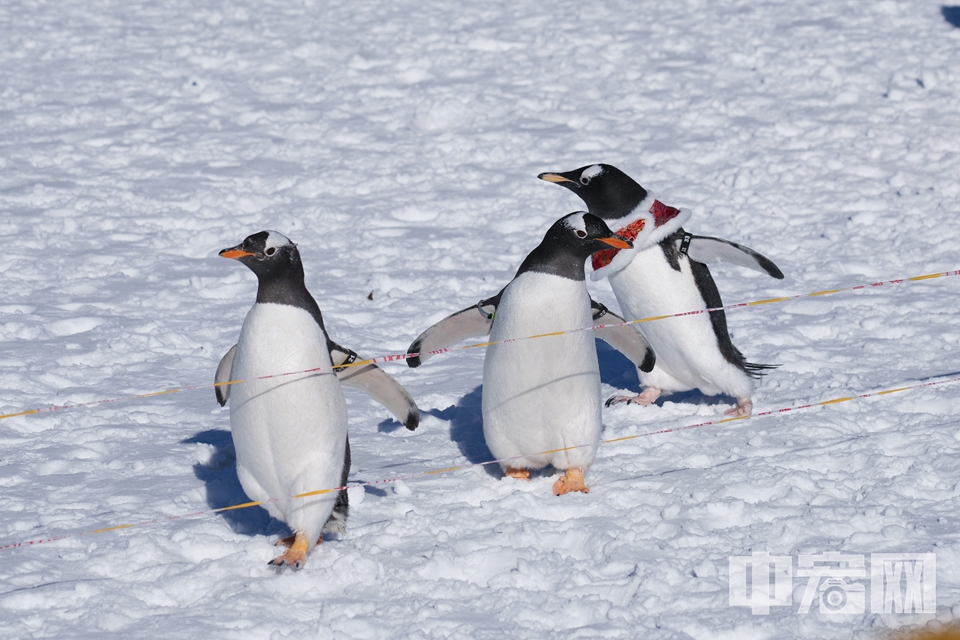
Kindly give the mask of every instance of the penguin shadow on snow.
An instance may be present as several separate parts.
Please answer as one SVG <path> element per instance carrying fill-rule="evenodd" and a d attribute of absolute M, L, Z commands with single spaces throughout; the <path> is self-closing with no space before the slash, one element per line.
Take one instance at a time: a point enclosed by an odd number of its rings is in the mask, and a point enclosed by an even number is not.
<path fill-rule="evenodd" d="M 641 390 L 635 365 L 622 354 L 603 341 L 598 339 L 596 344 L 601 377 L 601 383 L 613 387 L 619 391 L 631 395 L 639 394 Z M 654 404 L 660 408 L 667 402 L 682 404 L 705 405 L 737 405 L 737 399 L 727 395 L 707 396 L 703 394 L 698 390 L 691 390 L 682 392 L 664 393 Z M 602 400 L 606 402 L 609 396 L 605 396 Z M 644 407 L 634 407 L 639 410 Z"/>
<path fill-rule="evenodd" d="M 639 384 L 635 365 L 622 354 L 602 340 L 595 340 L 600 371 L 601 383 L 611 386 L 619 390 L 627 390 L 631 393 L 640 393 Z"/>
<path fill-rule="evenodd" d="M 477 464 L 494 460 L 494 456 L 488 448 L 483 435 L 482 402 L 482 385 L 475 388 L 469 393 L 461 398 L 457 404 L 442 410 L 432 409 L 425 413 L 450 423 L 450 437 L 457 445 L 462 455 L 472 464 Z M 499 478 L 503 476 L 499 465 L 495 464 L 484 465 L 485 472 L 492 477 Z"/>
<path fill-rule="evenodd" d="M 218 509 L 245 503 L 250 501 L 241 486 L 236 469 L 236 457 L 231 433 L 227 430 L 211 429 L 196 434 L 190 438 L 183 440 L 180 444 L 205 444 L 213 447 L 214 451 L 207 462 L 194 464 L 194 475 L 206 485 L 206 499 L 210 509 Z M 227 521 L 233 531 L 240 534 L 251 536 L 287 536 L 290 532 L 285 523 L 271 517 L 263 507 L 258 506 L 222 512 L 218 515 Z"/>
<path fill-rule="evenodd" d="M 941 13 L 944 19 L 950 24 L 955 27 L 960 28 L 960 6 L 941 6 Z"/>

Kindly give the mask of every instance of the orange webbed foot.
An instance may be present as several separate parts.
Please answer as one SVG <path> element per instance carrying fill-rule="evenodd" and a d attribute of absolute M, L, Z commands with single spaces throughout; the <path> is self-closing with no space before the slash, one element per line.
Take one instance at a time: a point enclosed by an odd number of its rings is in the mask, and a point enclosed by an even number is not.
<path fill-rule="evenodd" d="M 299 570 L 304 564 L 309 551 L 309 544 L 306 537 L 303 533 L 297 532 L 294 536 L 294 540 L 286 552 L 270 561 L 268 564 L 279 569 L 285 566 L 289 566 L 295 570 Z"/>
<path fill-rule="evenodd" d="M 748 396 L 747 398 L 738 398 L 738 404 L 736 407 L 726 410 L 723 414 L 734 417 L 748 417 L 751 415 L 753 406 L 751 400 Z"/>
<path fill-rule="evenodd" d="M 282 546 L 287 548 L 291 548 L 295 542 L 297 536 L 295 535 L 280 539 L 275 543 L 275 546 Z M 322 544 L 324 539 L 322 533 L 316 543 L 316 547 Z"/>
<path fill-rule="evenodd" d="M 589 489 L 585 484 L 583 477 L 583 473 L 581 468 L 573 468 L 565 470 L 565 475 L 560 478 L 553 484 L 553 493 L 558 496 L 573 492 L 589 493 Z"/>
<path fill-rule="evenodd" d="M 507 467 L 504 472 L 505 476 L 520 480 L 529 481 L 530 479 L 530 470 L 528 469 L 515 468 Z"/>

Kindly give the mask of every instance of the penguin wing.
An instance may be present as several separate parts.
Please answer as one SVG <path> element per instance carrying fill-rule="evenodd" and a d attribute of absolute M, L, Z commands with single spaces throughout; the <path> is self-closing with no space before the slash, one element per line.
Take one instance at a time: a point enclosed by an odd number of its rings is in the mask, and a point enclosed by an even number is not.
<path fill-rule="evenodd" d="M 405 388 L 384 371 L 374 364 L 355 366 L 345 366 L 357 360 L 357 354 L 351 350 L 340 346 L 330 340 L 328 344 L 333 367 L 342 385 L 361 390 L 386 408 L 409 430 L 416 430 L 420 421 L 420 410 Z"/>
<path fill-rule="evenodd" d="M 495 296 L 453 314 L 436 323 L 418 336 L 411 344 L 407 352 L 419 354 L 408 358 L 406 362 L 412 368 L 416 368 L 431 356 L 431 352 L 446 348 L 468 338 L 488 335 L 492 327 L 494 315 L 502 293 L 502 291 Z"/>
<path fill-rule="evenodd" d="M 233 345 L 222 358 L 217 368 L 215 375 L 215 390 L 216 398 L 220 406 L 225 406 L 229 398 L 230 392 L 230 385 L 224 384 L 231 380 L 233 362 L 236 353 L 237 345 Z"/>
<path fill-rule="evenodd" d="M 598 325 L 603 327 L 595 330 L 596 336 L 623 354 L 635 364 L 641 371 L 650 372 L 654 367 L 656 360 L 655 353 L 644 336 L 634 326 L 626 324 L 617 324 L 627 322 L 622 318 L 600 303 L 591 300 L 594 323 L 603 318 L 615 326 Z"/>
<path fill-rule="evenodd" d="M 703 264 L 726 262 L 749 268 L 777 279 L 783 279 L 784 275 L 778 267 L 768 258 L 749 248 L 723 239 L 701 236 L 692 236 L 687 251 L 689 258 Z"/>

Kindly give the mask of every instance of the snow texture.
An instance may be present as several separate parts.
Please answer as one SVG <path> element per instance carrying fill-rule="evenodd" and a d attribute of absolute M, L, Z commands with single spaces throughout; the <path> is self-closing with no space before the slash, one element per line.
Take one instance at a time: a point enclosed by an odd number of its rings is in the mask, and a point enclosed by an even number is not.
<path fill-rule="evenodd" d="M 0 413 L 209 383 L 255 298 L 256 278 L 216 253 L 263 229 L 277 229 L 297 243 L 332 339 L 367 356 L 400 352 L 431 323 L 498 292 L 554 220 L 583 206 L 572 194 L 535 176 L 601 162 L 619 166 L 671 205 L 691 210 L 690 232 L 735 240 L 772 258 L 787 276 L 781 282 L 735 266 L 712 267 L 725 303 L 753 300 L 957 269 L 960 238 L 960 34 L 955 9 L 927 0 L 535 2 L 184 0 L 4 0 L 0 5 L 0 275 Z M 960 384 L 944 386 L 601 446 L 589 474 L 591 493 L 553 497 L 547 473 L 527 483 L 502 479 L 495 466 L 352 490 L 349 528 L 311 554 L 303 571 L 277 574 L 266 566 L 286 528 L 257 507 L 0 551 L 0 636 L 7 638 L 667 638 L 671 639 L 878 638 L 891 627 L 960 617 Z M 3 544 L 179 515 L 242 503 L 227 415 L 209 389 L 0 421 L 0 540 Z M 727 315 L 734 342 L 752 362 L 782 364 L 757 386 L 755 412 L 913 383 L 958 371 L 960 278 L 944 279 L 734 311 Z M 796 614 L 796 604 L 761 615 L 728 604 L 728 557 L 753 553 L 937 553 L 937 610 L 933 616 Z M 482 351 L 436 357 L 417 370 L 386 364 L 424 410 L 422 427 L 412 434 L 363 394 L 346 390 L 356 483 L 491 459 L 481 436 Z M 713 420 L 734 400 L 691 393 L 663 397 L 654 407 L 618 406 L 603 411 L 605 439 Z M 638 387 L 630 363 L 599 345 L 604 397 Z M 589 283 L 593 297 L 617 310 L 608 283 Z"/>

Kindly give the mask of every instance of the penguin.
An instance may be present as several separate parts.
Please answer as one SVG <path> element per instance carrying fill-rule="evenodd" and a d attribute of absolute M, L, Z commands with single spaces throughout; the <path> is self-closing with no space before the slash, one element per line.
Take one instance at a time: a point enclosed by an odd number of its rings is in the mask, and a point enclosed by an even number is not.
<path fill-rule="evenodd" d="M 635 319 L 722 307 L 721 298 L 707 265 L 718 262 L 729 262 L 753 269 L 777 279 L 783 279 L 783 274 L 773 262 L 751 249 L 722 239 L 688 234 L 681 227 L 689 218 L 689 212 L 665 205 L 618 168 L 604 164 L 593 164 L 572 171 L 539 174 L 540 179 L 563 186 L 580 196 L 590 211 L 634 243 L 632 251 L 601 251 L 593 256 L 593 280 L 608 277 L 623 314 Z M 753 382 L 767 370 L 776 366 L 748 362 L 730 339 L 723 310 L 645 323 L 638 327 L 657 354 L 656 366 L 650 371 L 639 370 L 639 378 L 644 390 L 637 396 L 616 396 L 608 400 L 607 405 L 624 402 L 648 406 L 655 402 L 661 393 L 697 389 L 707 395 L 725 394 L 737 398 L 737 405 L 724 413 L 736 417 L 748 417 L 752 410 Z"/>
<path fill-rule="evenodd" d="M 290 496 L 346 485 L 350 466 L 346 405 L 340 381 L 333 369 L 328 338 L 319 307 L 305 286 L 303 268 L 297 247 L 290 239 L 275 231 L 263 231 L 247 237 L 241 244 L 220 251 L 219 256 L 240 261 L 259 278 L 256 302 L 246 316 L 230 364 L 230 378 L 245 382 L 229 386 L 231 429 L 236 452 L 237 472 L 242 488 L 253 501 L 270 501 L 263 505 L 272 516 L 288 524 L 294 537 L 278 542 L 289 548 L 268 564 L 278 567 L 302 568 L 313 542 L 322 543 L 324 531 L 343 533 L 349 510 L 347 490 L 295 499 Z M 307 370 L 311 373 L 264 378 L 269 375 Z"/>
<path fill-rule="evenodd" d="M 484 357 L 482 410 L 484 439 L 506 476 L 529 481 L 530 471 L 551 465 L 565 473 L 553 485 L 554 495 L 589 491 L 583 478 L 595 455 L 597 444 L 601 429 L 600 376 L 593 332 L 581 331 L 531 340 L 514 340 L 535 335 L 591 327 L 595 310 L 586 288 L 584 262 L 592 253 L 605 248 L 629 249 L 631 243 L 613 234 L 601 219 L 583 211 L 564 216 L 552 225 L 539 245 L 525 258 L 513 279 L 495 296 L 447 317 L 420 335 L 410 346 L 408 365 L 418 367 L 433 348 L 452 343 L 462 337 L 489 332 L 491 343 Z M 656 359 L 639 333 L 626 326 L 619 329 L 609 328 L 608 338 L 631 351 L 635 359 Z"/>

